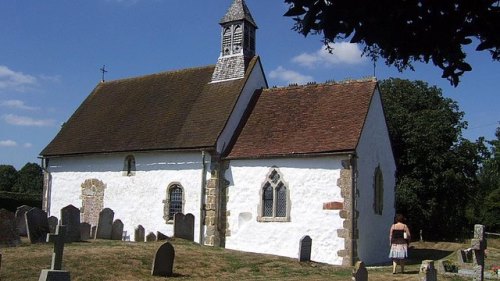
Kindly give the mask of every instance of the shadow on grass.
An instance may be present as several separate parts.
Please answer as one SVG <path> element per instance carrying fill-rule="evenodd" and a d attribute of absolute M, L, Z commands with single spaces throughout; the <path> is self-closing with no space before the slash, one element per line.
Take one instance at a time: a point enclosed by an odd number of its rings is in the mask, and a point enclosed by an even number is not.
<path fill-rule="evenodd" d="M 444 258 L 452 254 L 454 251 L 445 250 L 431 249 L 417 249 L 410 247 L 408 255 L 409 255 L 409 257 L 406 263 L 410 265 L 415 264 L 421 264 L 423 260 L 439 260 Z"/>

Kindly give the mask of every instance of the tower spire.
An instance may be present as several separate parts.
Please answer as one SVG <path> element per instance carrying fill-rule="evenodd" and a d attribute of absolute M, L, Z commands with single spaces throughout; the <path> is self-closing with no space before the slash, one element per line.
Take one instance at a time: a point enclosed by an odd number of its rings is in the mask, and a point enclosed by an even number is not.
<path fill-rule="evenodd" d="M 235 79 L 243 78 L 249 61 L 255 56 L 255 37 L 257 26 L 244 0 L 234 0 L 232 4 L 224 16 L 219 23 L 222 29 L 221 36 L 221 52 L 212 77 L 212 82 L 216 82 Z"/>

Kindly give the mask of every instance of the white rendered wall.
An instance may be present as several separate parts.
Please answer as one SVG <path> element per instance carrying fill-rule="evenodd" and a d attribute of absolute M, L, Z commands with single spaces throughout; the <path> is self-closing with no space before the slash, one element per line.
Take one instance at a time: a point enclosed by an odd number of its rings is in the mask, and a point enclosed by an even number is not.
<path fill-rule="evenodd" d="M 337 251 L 344 248 L 344 239 L 338 237 L 337 230 L 343 227 L 343 220 L 339 215 L 339 210 L 323 210 L 323 203 L 334 201 L 344 202 L 341 196 L 341 190 L 337 185 L 337 180 L 340 175 L 341 163 L 340 158 L 327 157 L 315 158 L 241 160 L 232 160 L 225 176 L 229 180 L 227 209 L 230 213 L 228 220 L 230 235 L 226 237 L 226 248 L 251 252 L 272 254 L 294 258 L 298 258 L 299 250 L 299 241 L 303 236 L 308 235 L 312 238 L 312 254 L 310 258 L 314 261 L 335 264 L 342 264 L 342 258 L 338 256 Z M 290 193 L 291 209 L 291 222 L 257 222 L 258 204 L 261 199 L 260 190 L 273 166 L 277 167 L 281 173 Z"/>
<path fill-rule="evenodd" d="M 239 98 L 229 118 L 225 127 L 217 141 L 217 152 L 222 153 L 227 147 L 231 141 L 235 131 L 239 124 L 245 111 L 247 108 L 249 103 L 255 92 L 255 90 L 263 88 L 267 88 L 267 83 L 265 78 L 260 60 L 258 60 L 251 72 Z"/>
<path fill-rule="evenodd" d="M 114 212 L 114 219 L 120 219 L 124 224 L 124 229 L 130 237 L 130 241 L 134 241 L 134 228 L 141 224 L 145 229 L 146 233 L 159 231 L 169 236 L 173 236 L 173 224 L 167 224 L 163 218 L 164 212 L 164 205 L 162 201 L 166 199 L 167 189 L 170 183 L 180 183 L 184 192 L 184 214 L 191 213 L 195 216 L 195 241 L 199 243 L 200 223 L 200 200 L 202 180 L 202 159 L 201 152 L 170 153 L 165 152 L 161 153 L 150 153 L 112 154 L 75 157 L 55 158 L 50 159 L 48 169 L 52 177 L 50 189 L 50 203 L 49 214 L 60 218 L 60 209 L 70 204 L 78 208 L 82 208 L 82 190 L 81 185 L 88 179 L 97 179 L 103 182 L 106 186 L 104 193 L 104 208 L 111 208 Z M 124 159 L 128 155 L 135 156 L 136 171 L 134 176 L 123 176 Z M 204 177 L 209 178 L 210 155 L 207 154 L 205 161 L 207 169 Z"/>
<path fill-rule="evenodd" d="M 389 247 L 389 228 L 393 222 L 395 211 L 394 207 L 395 197 L 395 174 L 396 168 L 390 143 L 388 130 L 386 124 L 379 92 L 377 90 L 373 97 L 357 150 L 357 157 L 358 173 L 357 186 L 359 193 L 357 198 L 356 207 L 359 212 L 359 216 L 357 222 L 359 233 L 359 238 L 357 242 L 358 248 L 358 257 L 367 264 L 375 264 L 388 261 Z M 375 169 L 379 164 L 382 171 L 384 184 L 383 191 L 384 198 L 382 215 L 376 215 L 373 208 L 374 198 L 374 179 Z"/>

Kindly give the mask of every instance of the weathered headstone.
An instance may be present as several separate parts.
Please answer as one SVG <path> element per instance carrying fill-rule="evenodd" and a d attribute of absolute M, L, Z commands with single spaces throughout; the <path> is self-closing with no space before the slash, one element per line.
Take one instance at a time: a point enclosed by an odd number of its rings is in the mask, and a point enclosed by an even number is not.
<path fill-rule="evenodd" d="M 111 239 L 114 240 L 122 240 L 123 236 L 123 231 L 124 225 L 122 221 L 118 219 L 113 222 L 112 227 Z"/>
<path fill-rule="evenodd" d="M 96 239 L 96 234 L 97 226 L 92 226 L 91 229 L 91 237 L 92 239 Z"/>
<path fill-rule="evenodd" d="M 156 241 L 156 235 L 152 232 L 150 232 L 146 237 L 146 242 L 152 242 Z"/>
<path fill-rule="evenodd" d="M 142 225 L 138 225 L 134 232 L 134 241 L 137 242 L 144 242 L 145 236 L 145 230 L 143 226 Z"/>
<path fill-rule="evenodd" d="M 15 213 L 15 217 L 18 231 L 20 236 L 26 237 L 27 235 L 26 222 L 25 217 L 25 213 L 31 209 L 32 207 L 25 205 L 23 205 L 18 207 Z"/>
<path fill-rule="evenodd" d="M 437 281 L 437 271 L 434 266 L 434 261 L 432 260 L 423 260 L 419 271 L 419 280 L 422 281 Z"/>
<path fill-rule="evenodd" d="M 91 226 L 89 223 L 83 222 L 84 223 L 80 223 L 80 235 L 81 241 L 86 241 L 90 239 Z"/>
<path fill-rule="evenodd" d="M 152 271 L 151 275 L 156 276 L 169 277 L 173 275 L 173 267 L 175 255 L 175 251 L 173 246 L 168 242 L 162 244 L 156 252 L 153 262 Z"/>
<path fill-rule="evenodd" d="M 355 281 L 368 281 L 368 272 L 363 261 L 357 261 L 353 270 L 352 276 L 352 280 Z"/>
<path fill-rule="evenodd" d="M 309 261 L 311 260 L 312 240 L 310 237 L 311 236 L 306 235 L 300 239 L 299 246 L 299 261 L 301 262 L 305 261 Z"/>
<path fill-rule="evenodd" d="M 81 240 L 80 225 L 80 210 L 73 205 L 69 205 L 61 209 L 61 224 L 66 226 L 66 242 L 68 243 L 73 242 L 77 242 Z"/>
<path fill-rule="evenodd" d="M 193 214 L 189 213 L 185 215 L 181 213 L 176 213 L 174 216 L 174 237 L 184 239 L 191 241 L 194 241 L 194 224 L 195 218 Z"/>
<path fill-rule="evenodd" d="M 66 240 L 66 225 L 58 225 L 56 230 L 56 234 L 50 234 L 48 240 L 54 241 L 54 247 L 51 264 L 51 269 L 43 269 L 40 275 L 39 281 L 70 281 L 70 275 L 68 271 L 62 270 L 62 265 L 64 248 L 64 244 Z"/>
<path fill-rule="evenodd" d="M 168 236 L 158 231 L 157 230 L 156 241 L 161 241 L 168 240 L 169 238 Z"/>
<path fill-rule="evenodd" d="M 50 234 L 54 234 L 56 233 L 56 229 L 58 224 L 58 218 L 54 216 L 50 216 L 48 219 L 49 228 L 49 232 Z"/>
<path fill-rule="evenodd" d="M 96 239 L 111 239 L 112 227 L 114 215 L 114 211 L 108 208 L 104 208 L 99 214 L 99 220 L 96 232 Z"/>
<path fill-rule="evenodd" d="M 0 209 L 0 245 L 10 247 L 16 246 L 21 243 L 19 235 L 15 217 L 14 213 L 10 212 L 5 209 Z"/>
<path fill-rule="evenodd" d="M 46 241 L 47 233 L 49 233 L 49 230 L 47 214 L 46 212 L 36 207 L 31 209 L 25 214 L 26 222 L 28 237 L 31 243 L 45 243 Z"/>
<path fill-rule="evenodd" d="M 475 262 L 474 271 L 474 275 L 473 280 L 479 280 L 484 281 L 485 251 L 487 247 L 487 244 L 485 236 L 485 229 L 484 225 L 475 224 L 474 228 L 474 237 L 471 241 L 471 247 L 474 251 Z"/>

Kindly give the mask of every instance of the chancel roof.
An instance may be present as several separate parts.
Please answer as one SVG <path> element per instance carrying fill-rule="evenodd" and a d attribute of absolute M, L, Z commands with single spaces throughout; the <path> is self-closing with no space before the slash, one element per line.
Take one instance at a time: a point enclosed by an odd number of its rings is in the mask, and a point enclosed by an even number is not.
<path fill-rule="evenodd" d="M 74 155 L 79 154 L 158 150 L 173 150 L 213 148 L 232 111 L 244 85 L 246 78 L 210 84 L 214 66 L 207 66 L 155 74 L 139 77 L 100 83 L 62 127 L 60 131 L 41 153 L 42 156 Z M 247 75 L 253 68 L 258 58 L 254 56 L 247 69 Z"/>
<path fill-rule="evenodd" d="M 261 158 L 345 152 L 355 151 L 364 125 L 373 94 L 377 86 L 377 82 L 373 80 L 337 83 L 305 85 L 262 90 L 246 123 L 241 129 L 239 136 L 227 158 L 231 159 L 240 158 Z"/>
<path fill-rule="evenodd" d="M 244 0 L 235 0 L 230 7 L 225 15 L 221 20 L 220 22 L 221 24 L 230 22 L 235 21 L 245 20 L 249 22 L 256 27 L 258 27 L 257 26 Z"/>

